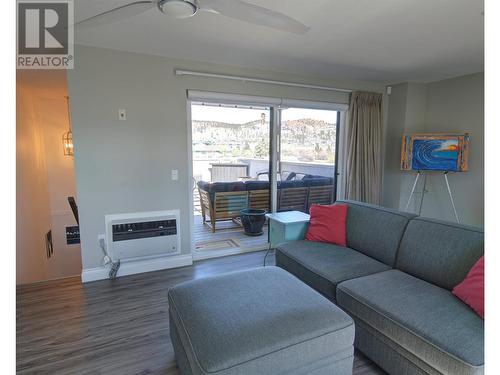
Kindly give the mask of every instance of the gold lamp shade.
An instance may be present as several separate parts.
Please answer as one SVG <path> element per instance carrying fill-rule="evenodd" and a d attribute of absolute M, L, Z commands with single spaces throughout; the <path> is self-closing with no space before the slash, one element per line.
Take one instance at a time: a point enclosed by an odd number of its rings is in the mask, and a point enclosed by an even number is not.
<path fill-rule="evenodd" d="M 69 131 L 63 134 L 62 139 L 63 147 L 63 151 L 65 156 L 72 156 L 74 155 L 73 150 L 73 143 L 72 132 L 70 129 Z"/>
<path fill-rule="evenodd" d="M 69 130 L 65 133 L 62 135 L 63 151 L 65 156 L 72 156 L 74 155 L 73 148 L 73 140 L 71 128 L 71 114 L 70 109 L 69 96 L 66 96 L 67 104 L 68 118 L 69 126 Z"/>

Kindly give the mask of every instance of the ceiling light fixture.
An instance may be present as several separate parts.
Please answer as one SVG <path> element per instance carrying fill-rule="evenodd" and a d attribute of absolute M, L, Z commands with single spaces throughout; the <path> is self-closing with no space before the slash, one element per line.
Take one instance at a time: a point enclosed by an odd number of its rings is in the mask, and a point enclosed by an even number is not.
<path fill-rule="evenodd" d="M 198 9 L 198 7 L 194 1 L 182 0 L 161 0 L 157 3 L 159 8 L 163 13 L 178 19 L 183 19 L 191 17 L 195 15 Z"/>

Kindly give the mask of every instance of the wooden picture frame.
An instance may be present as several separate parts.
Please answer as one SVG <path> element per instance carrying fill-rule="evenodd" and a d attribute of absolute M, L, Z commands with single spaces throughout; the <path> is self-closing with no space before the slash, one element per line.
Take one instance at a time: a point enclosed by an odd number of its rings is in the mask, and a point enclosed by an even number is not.
<path fill-rule="evenodd" d="M 463 172 L 468 170 L 468 166 L 469 144 L 470 138 L 468 133 L 412 133 L 408 134 L 404 134 L 402 139 L 401 162 L 401 170 L 414 171 L 433 171 L 456 172 Z"/>

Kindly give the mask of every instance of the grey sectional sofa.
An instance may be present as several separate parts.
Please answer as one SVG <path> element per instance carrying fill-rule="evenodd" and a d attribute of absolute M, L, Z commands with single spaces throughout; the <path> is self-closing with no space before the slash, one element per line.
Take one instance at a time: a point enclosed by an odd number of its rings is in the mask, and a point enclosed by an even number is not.
<path fill-rule="evenodd" d="M 354 319 L 356 326 L 355 346 L 390 374 L 484 374 L 484 322 L 476 313 L 451 293 L 452 288 L 462 281 L 475 262 L 484 254 L 484 232 L 476 228 L 423 218 L 410 214 L 352 201 L 345 201 L 349 205 L 347 221 L 347 247 L 307 241 L 294 241 L 279 245 L 276 250 L 276 263 L 311 286 L 342 308 Z"/>

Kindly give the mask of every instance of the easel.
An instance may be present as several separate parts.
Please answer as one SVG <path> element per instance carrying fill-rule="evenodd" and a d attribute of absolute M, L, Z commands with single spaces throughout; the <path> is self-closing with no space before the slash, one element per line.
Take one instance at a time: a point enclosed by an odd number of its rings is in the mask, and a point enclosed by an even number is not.
<path fill-rule="evenodd" d="M 424 183 L 420 200 L 418 215 L 422 214 L 421 213 L 424 196 L 426 189 L 427 174 L 423 172 L 418 171 L 413 184 L 410 195 L 405 208 L 405 211 L 407 211 L 415 191 L 416 186 L 420 176 L 422 173 L 424 176 Z M 447 188 L 451 203 L 457 223 L 460 223 L 460 221 L 457 213 L 449 183 L 447 175 L 449 171 L 444 171 L 443 174 Z"/>

